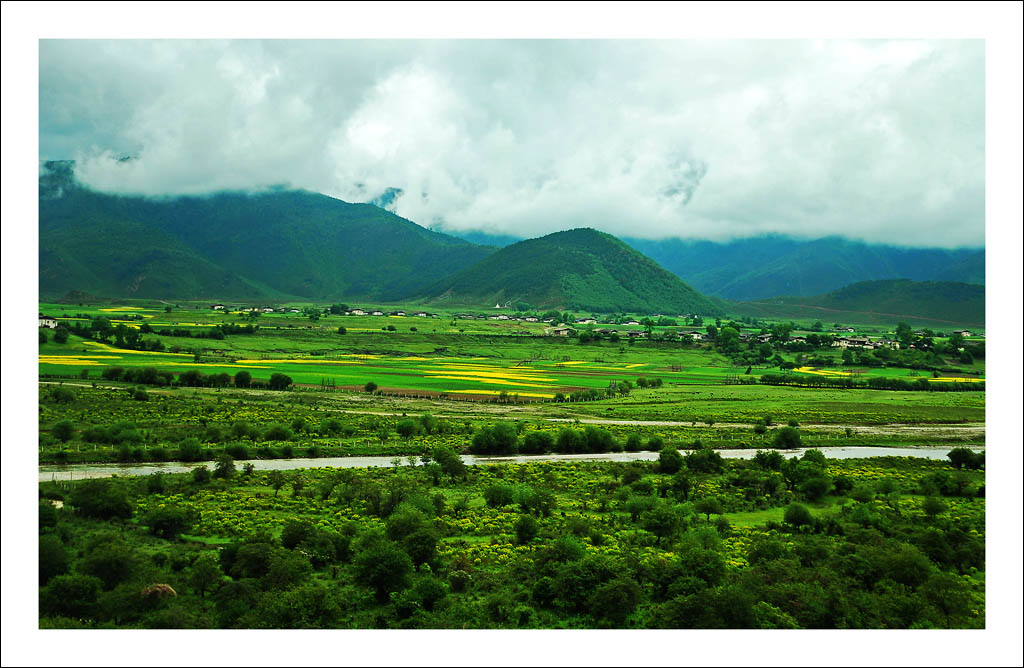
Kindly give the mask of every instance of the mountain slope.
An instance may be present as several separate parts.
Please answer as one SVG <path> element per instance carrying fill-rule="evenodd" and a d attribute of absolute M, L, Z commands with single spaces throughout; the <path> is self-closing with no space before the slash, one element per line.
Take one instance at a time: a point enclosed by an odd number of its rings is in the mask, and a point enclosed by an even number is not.
<path fill-rule="evenodd" d="M 400 300 L 491 254 L 495 250 L 431 231 L 373 205 L 349 203 L 308 191 L 280 190 L 256 193 L 219 193 L 211 196 L 158 199 L 117 196 L 94 192 L 76 185 L 65 163 L 57 163 L 40 178 L 40 293 L 61 294 L 73 289 L 109 296 L 212 298 L 296 297 L 310 299 Z"/>
<path fill-rule="evenodd" d="M 761 301 L 737 303 L 730 310 L 740 315 L 787 317 L 815 317 L 828 318 L 828 312 L 854 312 L 866 315 L 883 316 L 882 320 L 891 322 L 897 319 L 910 319 L 915 318 L 983 327 L 985 322 L 985 286 L 956 282 L 921 282 L 899 279 L 859 282 L 823 295 L 779 297 Z"/>
<path fill-rule="evenodd" d="M 538 307 L 579 309 L 605 312 L 684 313 L 719 314 L 721 308 L 646 257 L 612 236 L 587 228 L 560 232 L 510 245 L 450 278 L 439 281 L 423 293 L 426 299 L 457 304 L 487 304 L 522 301 Z"/>
<path fill-rule="evenodd" d="M 685 280 L 703 293 L 735 300 L 752 300 L 781 295 L 815 295 L 860 281 L 904 278 L 918 281 L 939 280 L 983 284 L 985 279 L 985 253 L 983 249 L 925 249 L 866 244 L 835 237 L 806 241 L 777 236 L 770 236 L 738 240 L 726 243 L 703 241 L 623 239 L 629 244 Z"/>

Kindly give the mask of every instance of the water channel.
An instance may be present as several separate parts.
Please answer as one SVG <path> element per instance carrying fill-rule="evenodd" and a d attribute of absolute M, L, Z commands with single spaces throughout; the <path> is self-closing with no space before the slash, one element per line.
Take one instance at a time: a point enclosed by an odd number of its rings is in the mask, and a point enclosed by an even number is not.
<path fill-rule="evenodd" d="M 39 482 L 72 480 L 118 476 L 142 476 L 158 472 L 169 473 L 183 473 L 203 464 L 213 469 L 214 461 L 193 463 L 171 462 L 156 464 L 95 464 L 39 465 Z M 393 467 L 397 458 L 401 465 L 408 465 L 407 457 L 383 456 L 339 457 L 278 459 L 235 461 L 238 468 L 248 462 L 258 471 L 332 467 L 340 468 Z M 559 454 L 520 456 L 483 456 L 463 455 L 462 459 L 468 465 L 478 465 L 539 462 L 612 461 L 620 462 L 657 460 L 659 453 L 652 451 L 591 454 Z M 829 458 L 844 459 L 895 456 L 907 456 L 938 460 L 943 460 L 954 446 L 886 447 L 858 446 L 826 446 L 818 448 Z M 719 454 L 726 459 L 750 459 L 756 454 L 756 449 L 718 449 Z M 807 449 L 782 451 L 787 458 L 801 456 Z M 984 447 L 971 447 L 976 451 L 984 451 Z"/>

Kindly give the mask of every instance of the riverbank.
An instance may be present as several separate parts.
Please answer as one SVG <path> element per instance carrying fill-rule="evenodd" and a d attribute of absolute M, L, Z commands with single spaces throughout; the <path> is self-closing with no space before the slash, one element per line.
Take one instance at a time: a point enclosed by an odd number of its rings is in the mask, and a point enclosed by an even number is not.
<path fill-rule="evenodd" d="M 120 476 L 143 476 L 155 473 L 183 473 L 202 465 L 212 468 L 215 464 L 212 460 L 194 463 L 170 462 L 147 464 L 92 464 L 40 465 L 38 482 L 63 481 Z M 356 456 L 352 457 L 335 457 L 239 460 L 235 462 L 238 468 L 248 463 L 257 471 L 310 469 L 317 468 L 381 468 L 410 465 L 410 457 Z M 462 454 L 462 460 L 469 466 L 535 462 L 610 461 L 620 462 L 657 460 L 659 452 L 650 451 L 636 452 L 487 457 Z M 827 458 L 844 459 L 887 457 L 915 457 L 942 461 L 955 446 L 930 446 L 893 448 L 872 446 L 828 446 L 819 448 Z M 717 449 L 718 454 L 727 459 L 750 459 L 757 453 L 757 448 L 743 449 Z M 800 457 L 808 448 L 778 451 L 787 457 Z M 412 456 L 411 462 L 419 465 L 419 458 Z M 979 452 L 985 449 L 975 447 Z"/>

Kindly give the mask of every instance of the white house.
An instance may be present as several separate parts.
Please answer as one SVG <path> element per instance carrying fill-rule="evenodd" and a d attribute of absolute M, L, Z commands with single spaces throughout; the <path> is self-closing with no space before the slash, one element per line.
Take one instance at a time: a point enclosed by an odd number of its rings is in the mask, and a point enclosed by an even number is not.
<path fill-rule="evenodd" d="M 367 314 L 366 312 L 361 309 L 353 309 L 350 311 L 351 315 L 357 315 L 362 316 Z"/>
<path fill-rule="evenodd" d="M 215 304 L 211 306 L 211 309 L 216 310 L 224 310 L 226 305 L 222 304 Z"/>
<path fill-rule="evenodd" d="M 57 321 L 55 318 L 39 314 L 39 327 L 54 329 L 58 328 L 57 327 Z"/>

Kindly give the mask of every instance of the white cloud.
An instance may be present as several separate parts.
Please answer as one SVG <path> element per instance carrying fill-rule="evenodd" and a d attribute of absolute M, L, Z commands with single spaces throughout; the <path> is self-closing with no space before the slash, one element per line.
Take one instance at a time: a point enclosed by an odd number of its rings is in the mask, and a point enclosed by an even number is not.
<path fill-rule="evenodd" d="M 362 202 L 393 186 L 402 189 L 395 211 L 421 224 L 531 236 L 585 224 L 620 235 L 654 238 L 669 236 L 721 239 L 775 232 L 812 237 L 837 234 L 870 241 L 943 246 L 984 244 L 984 46 L 982 41 L 574 41 L 42 42 L 40 50 L 41 151 L 46 158 L 76 157 L 82 179 L 101 190 L 157 195 L 288 184 Z M 138 159 L 118 163 L 125 152 Z"/>

